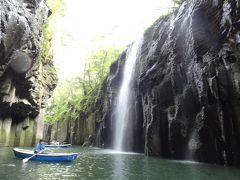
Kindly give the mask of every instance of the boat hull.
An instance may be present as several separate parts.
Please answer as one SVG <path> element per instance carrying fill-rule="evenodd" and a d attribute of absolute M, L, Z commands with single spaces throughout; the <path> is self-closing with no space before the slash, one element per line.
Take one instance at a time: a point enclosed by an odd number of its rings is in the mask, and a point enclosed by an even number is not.
<path fill-rule="evenodd" d="M 46 148 L 67 148 L 71 147 L 71 144 L 65 144 L 57 145 L 53 145 L 49 144 L 51 145 L 45 145 Z"/>
<path fill-rule="evenodd" d="M 63 161 L 72 161 L 76 159 L 77 159 L 78 154 L 76 153 L 48 153 L 46 154 L 39 154 L 31 158 L 30 160 L 43 161 L 56 161 L 54 162 Z M 14 148 L 13 150 L 16 157 L 21 158 L 28 158 L 34 155 L 34 152 L 30 150 L 26 150 L 17 148 Z"/>

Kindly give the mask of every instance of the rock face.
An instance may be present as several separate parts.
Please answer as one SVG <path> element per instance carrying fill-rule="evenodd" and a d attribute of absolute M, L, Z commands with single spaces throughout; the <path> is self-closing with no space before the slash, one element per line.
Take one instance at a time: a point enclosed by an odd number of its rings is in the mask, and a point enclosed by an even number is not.
<path fill-rule="evenodd" d="M 49 8 L 44 0 L 1 0 L 0 3 L 0 65 L 0 145 L 12 145 L 16 146 L 21 145 L 31 145 L 35 142 L 35 138 L 39 138 L 41 133 L 37 131 L 43 126 L 41 118 L 39 115 L 40 111 L 45 107 L 45 102 L 49 97 L 56 84 L 56 74 L 51 60 L 40 61 L 39 56 L 43 38 L 43 26 L 46 20 L 51 13 Z"/>
<path fill-rule="evenodd" d="M 227 1 L 219 0 L 187 0 L 172 15 L 160 19 L 151 27 L 145 33 L 140 55 L 137 61 L 134 79 L 135 101 L 133 109 L 134 113 L 133 123 L 134 127 L 134 141 L 133 150 L 143 152 L 148 155 L 174 159 L 192 159 L 197 161 L 224 164 L 240 164 L 240 0 Z M 122 78 L 122 71 L 125 60 L 125 52 L 120 59 L 111 66 L 110 74 L 104 86 L 105 95 L 101 103 L 102 115 L 102 120 L 98 125 L 97 142 L 99 146 L 103 143 L 107 148 L 112 147 L 112 137 L 114 129 L 114 109 L 116 102 L 116 97 Z"/>
<path fill-rule="evenodd" d="M 96 134 L 97 124 L 96 120 L 101 119 L 102 116 L 100 114 L 98 110 L 95 110 L 91 109 L 92 112 L 81 112 L 78 117 L 77 119 L 70 119 L 56 122 L 56 123 L 49 124 L 45 124 L 43 138 L 46 142 L 57 141 L 61 143 L 70 143 L 74 145 L 89 146 L 93 146 L 95 141 Z"/>

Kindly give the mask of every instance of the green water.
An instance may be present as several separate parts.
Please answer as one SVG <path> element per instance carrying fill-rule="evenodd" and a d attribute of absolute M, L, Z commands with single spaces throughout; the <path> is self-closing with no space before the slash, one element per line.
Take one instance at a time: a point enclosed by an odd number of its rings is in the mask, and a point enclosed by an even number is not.
<path fill-rule="evenodd" d="M 122 154 L 113 151 L 94 148 L 88 148 L 75 147 L 71 148 L 54 150 L 56 151 L 73 152 L 79 152 L 80 156 L 76 161 L 69 163 L 51 163 L 32 161 L 28 161 L 27 163 L 23 164 L 21 159 L 15 158 L 11 148 L 0 148 L 0 180 L 16 180 L 27 179 L 35 180 L 39 179 L 43 180 L 58 179 L 79 179 L 83 180 L 87 179 L 106 180 L 158 180 L 156 179 L 163 180 L 240 180 L 240 168 L 236 167 L 225 167 L 221 166 L 197 163 L 181 161 L 172 161 L 146 157 L 141 154 L 126 153 Z"/>

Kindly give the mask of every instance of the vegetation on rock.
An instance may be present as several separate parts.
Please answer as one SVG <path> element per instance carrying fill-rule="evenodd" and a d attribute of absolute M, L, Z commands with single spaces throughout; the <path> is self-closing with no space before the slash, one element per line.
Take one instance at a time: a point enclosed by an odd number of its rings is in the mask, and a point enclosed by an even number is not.
<path fill-rule="evenodd" d="M 185 0 L 173 0 L 173 2 L 177 4 L 177 5 L 181 5 Z"/>
<path fill-rule="evenodd" d="M 44 40 L 42 44 L 41 54 L 41 61 L 44 63 L 48 61 L 48 60 L 52 60 L 53 56 L 52 47 L 52 43 L 51 43 L 54 33 L 54 26 L 53 24 L 56 19 L 60 17 L 58 16 L 64 16 L 65 8 L 65 0 L 48 0 L 48 2 L 50 6 L 52 14 L 51 15 L 48 19 L 44 26 L 43 32 L 44 36 Z"/>
<path fill-rule="evenodd" d="M 45 117 L 45 121 L 52 123 L 59 121 L 68 120 L 76 120 L 80 114 L 89 114 L 94 111 L 93 108 L 96 102 L 100 92 L 100 88 L 102 83 L 105 79 L 108 73 L 109 67 L 112 62 L 116 60 L 123 49 L 121 48 L 116 48 L 108 47 L 92 53 L 89 56 L 86 61 L 84 71 L 82 75 L 78 77 L 73 78 L 58 84 L 58 89 L 54 95 L 53 100 L 51 105 L 48 109 L 48 113 Z"/>

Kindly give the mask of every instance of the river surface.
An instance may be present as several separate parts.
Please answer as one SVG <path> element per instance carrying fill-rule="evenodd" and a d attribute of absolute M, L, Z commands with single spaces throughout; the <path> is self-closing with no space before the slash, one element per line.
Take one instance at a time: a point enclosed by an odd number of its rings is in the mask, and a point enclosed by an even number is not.
<path fill-rule="evenodd" d="M 69 179 L 75 179 L 86 180 L 90 179 L 103 180 L 160 180 L 240 180 L 240 167 L 227 167 L 200 163 L 196 163 L 189 161 L 181 161 L 163 160 L 158 158 L 148 157 L 141 154 L 127 153 L 121 153 L 114 151 L 95 148 L 88 148 L 74 147 L 66 149 L 56 149 L 51 151 L 78 152 L 80 157 L 74 162 L 56 163 L 51 163 L 32 161 L 23 164 L 21 159 L 15 158 L 12 148 L 2 147 L 0 149 L 0 180 L 23 180 L 27 179 L 32 180 L 42 179 L 40 180 L 62 179 L 60 180 Z"/>

